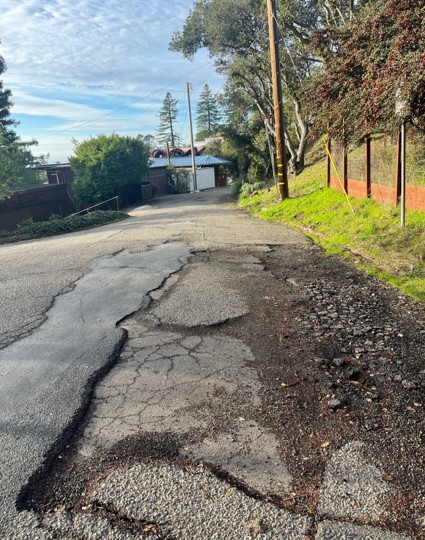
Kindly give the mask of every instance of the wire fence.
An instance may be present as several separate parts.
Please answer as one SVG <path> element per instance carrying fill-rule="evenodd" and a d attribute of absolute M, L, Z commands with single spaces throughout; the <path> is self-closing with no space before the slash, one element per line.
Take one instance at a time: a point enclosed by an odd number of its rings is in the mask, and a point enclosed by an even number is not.
<path fill-rule="evenodd" d="M 401 186 L 400 141 L 400 132 L 375 135 L 355 146 L 345 147 L 340 141 L 330 141 L 329 145 L 331 156 L 328 160 L 328 186 L 342 190 L 341 183 L 347 193 L 355 197 L 370 197 L 380 202 L 397 204 L 399 202 Z M 425 134 L 412 126 L 406 126 L 406 176 L 408 208 L 425 211 Z"/>

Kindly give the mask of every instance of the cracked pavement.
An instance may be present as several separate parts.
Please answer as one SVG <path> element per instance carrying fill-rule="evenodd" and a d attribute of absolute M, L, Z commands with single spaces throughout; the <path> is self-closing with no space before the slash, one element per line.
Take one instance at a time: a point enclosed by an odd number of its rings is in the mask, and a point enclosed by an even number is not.
<path fill-rule="evenodd" d="M 88 232 L 0 248 L 12 293 L 4 298 L 4 307 L 10 310 L 16 301 L 16 315 L 0 324 L 4 349 L 0 351 L 2 371 L 2 421 L 0 471 L 2 489 L 0 527 L 4 538 L 24 540 L 146 538 L 190 540 L 223 539 L 412 540 L 412 533 L 385 524 L 395 521 L 390 505 L 400 491 L 367 437 L 341 426 L 345 403 L 329 419 L 340 429 L 340 443 L 322 439 L 319 445 L 322 467 L 312 479 L 310 500 L 300 490 L 304 479 L 292 460 L 313 460 L 313 455 L 297 456 L 297 434 L 313 414 L 310 380 L 327 389 L 315 358 L 311 364 L 310 346 L 323 340 L 324 331 L 309 339 L 301 313 L 310 309 L 310 282 L 321 278 L 320 269 L 314 278 L 294 273 L 295 264 L 325 258 L 305 237 L 280 225 L 255 221 L 230 206 L 226 189 L 164 199 L 134 210 L 129 220 Z M 267 260 L 281 249 L 286 266 L 282 275 L 269 271 Z M 13 278 L 14 255 L 22 264 L 27 285 L 21 292 L 21 276 Z M 276 403 L 283 414 L 301 408 L 290 420 L 274 421 Z M 326 416 L 318 412 L 312 416 L 320 424 L 326 422 Z M 25 306 L 25 295 L 39 298 Z M 317 434 L 306 435 L 314 447 Z M 291 339 L 297 339 L 295 351 L 289 344 Z M 33 272 L 26 258 L 34 258 Z M 292 367 L 291 353 L 298 359 Z M 356 324 L 354 308 L 349 313 Z"/>

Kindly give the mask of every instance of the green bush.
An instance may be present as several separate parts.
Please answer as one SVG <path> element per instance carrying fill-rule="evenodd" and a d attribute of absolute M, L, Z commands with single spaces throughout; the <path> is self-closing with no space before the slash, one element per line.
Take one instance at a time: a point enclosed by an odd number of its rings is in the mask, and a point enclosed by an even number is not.
<path fill-rule="evenodd" d="M 232 184 L 231 189 L 231 193 L 232 197 L 237 198 L 239 197 L 240 191 L 242 186 L 242 182 L 239 180 L 238 180 Z"/>
<path fill-rule="evenodd" d="M 103 201 L 116 196 L 120 196 L 121 202 L 124 206 L 132 203 L 141 198 L 140 182 L 143 175 L 148 169 L 149 153 L 148 149 L 140 139 L 127 136 L 122 136 L 115 133 L 111 135 L 102 135 L 79 142 L 74 140 L 74 155 L 69 158 L 69 162 L 76 176 L 73 186 L 76 194 L 83 203 L 88 205 Z"/>
<path fill-rule="evenodd" d="M 34 238 L 47 237 L 77 231 L 103 225 L 112 222 L 124 219 L 129 217 L 127 213 L 114 211 L 95 211 L 88 214 L 73 216 L 34 223 L 32 218 L 25 220 L 19 224 L 16 231 L 0 231 L 0 239 L 9 239 L 14 238 L 18 239 L 23 238 Z"/>

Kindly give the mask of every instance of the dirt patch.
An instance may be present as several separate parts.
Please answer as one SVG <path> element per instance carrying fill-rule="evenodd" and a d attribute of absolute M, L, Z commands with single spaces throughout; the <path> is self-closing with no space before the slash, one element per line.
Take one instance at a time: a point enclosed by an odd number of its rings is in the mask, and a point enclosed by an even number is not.
<path fill-rule="evenodd" d="M 256 365 L 264 386 L 263 400 L 264 408 L 258 421 L 268 424 L 281 438 L 280 452 L 296 481 L 286 503 L 293 511 L 315 513 L 322 471 L 333 452 L 352 440 L 364 441 L 385 471 L 396 492 L 381 523 L 393 529 L 419 534 L 418 516 L 423 515 L 425 468 L 423 446 L 424 421 L 422 397 L 424 381 L 423 353 L 425 337 L 423 308 L 398 294 L 396 290 L 364 275 L 350 264 L 335 257 L 326 257 L 320 248 L 312 245 L 304 247 L 278 247 L 261 258 L 274 279 L 250 281 L 251 299 L 251 315 L 231 325 L 226 329 L 249 345 L 256 359 Z"/>

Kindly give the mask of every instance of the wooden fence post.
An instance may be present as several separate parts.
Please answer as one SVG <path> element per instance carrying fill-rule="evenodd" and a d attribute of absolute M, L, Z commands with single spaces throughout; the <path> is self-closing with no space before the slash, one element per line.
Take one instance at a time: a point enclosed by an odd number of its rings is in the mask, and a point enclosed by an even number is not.
<path fill-rule="evenodd" d="M 326 184 L 327 188 L 330 188 L 331 184 L 331 159 L 329 154 L 331 154 L 332 150 L 332 142 L 330 137 L 329 136 L 327 144 L 329 153 L 327 153 L 327 159 L 326 163 L 327 171 L 327 175 Z"/>
<path fill-rule="evenodd" d="M 343 179 L 344 189 L 347 194 L 348 194 L 348 156 L 347 145 L 344 141 L 343 146 Z"/>
<path fill-rule="evenodd" d="M 371 198 L 371 138 L 367 136 L 366 141 L 366 190 L 367 198 Z"/>
<path fill-rule="evenodd" d="M 399 127 L 397 137 L 396 164 L 396 177 L 395 200 L 395 204 L 398 205 L 400 204 L 402 179 L 401 170 L 401 130 Z"/>

